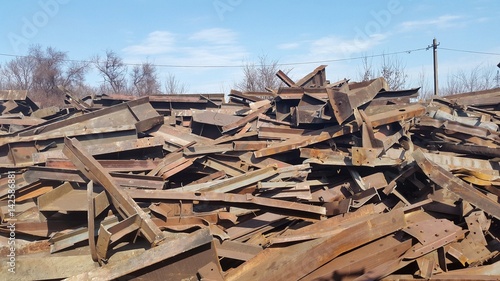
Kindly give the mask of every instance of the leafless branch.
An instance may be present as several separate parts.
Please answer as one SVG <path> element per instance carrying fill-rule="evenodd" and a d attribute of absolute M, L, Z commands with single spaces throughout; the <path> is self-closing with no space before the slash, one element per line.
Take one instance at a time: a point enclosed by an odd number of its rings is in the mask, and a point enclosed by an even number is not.
<path fill-rule="evenodd" d="M 115 52 L 111 50 L 106 50 L 106 56 L 102 61 L 99 56 L 95 56 L 93 60 L 94 64 L 97 69 L 102 75 L 104 80 L 111 88 L 114 93 L 118 93 L 124 91 L 126 87 L 126 80 L 125 76 L 127 71 L 127 68 L 123 61 Z"/>
<path fill-rule="evenodd" d="M 235 84 L 235 88 L 236 88 L 242 91 L 266 91 L 266 88 L 276 89 L 280 87 L 282 83 L 280 79 L 276 77 L 276 73 L 277 73 L 279 69 L 279 65 L 277 60 L 269 61 L 266 55 L 259 56 L 259 61 L 258 65 L 246 63 L 243 69 L 243 79 Z M 291 70 L 286 70 L 283 72 L 287 73 Z"/>
<path fill-rule="evenodd" d="M 184 94 L 187 92 L 187 88 L 185 84 L 180 82 L 179 81 L 174 74 L 169 73 L 166 78 L 164 88 L 165 86 L 165 94 Z"/>

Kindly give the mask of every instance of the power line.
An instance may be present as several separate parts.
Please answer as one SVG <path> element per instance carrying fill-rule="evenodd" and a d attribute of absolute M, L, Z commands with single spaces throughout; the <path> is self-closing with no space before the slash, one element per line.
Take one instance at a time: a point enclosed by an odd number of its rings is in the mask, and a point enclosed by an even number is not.
<path fill-rule="evenodd" d="M 338 59 L 324 60 L 316 61 L 304 62 L 288 63 L 278 64 L 281 65 L 285 65 L 283 66 L 291 65 L 312 64 L 325 63 L 330 62 L 347 61 L 360 59 L 377 57 L 381 57 L 389 55 L 393 55 L 405 53 L 409 54 L 413 52 L 419 51 L 426 50 L 426 48 L 418 48 L 420 49 L 416 49 L 401 51 L 389 53 L 385 53 L 374 55 L 368 55 L 348 58 Z"/>
<path fill-rule="evenodd" d="M 367 55 L 355 57 L 336 59 L 323 60 L 313 61 L 300 62 L 282 63 L 278 63 L 279 66 L 291 66 L 295 65 L 316 64 L 326 63 L 333 62 L 346 61 L 386 56 L 406 53 L 407 54 L 418 51 L 426 50 L 426 48 L 420 48 L 416 49 L 395 52 L 389 53 L 385 53 L 373 55 Z M 150 64 L 156 67 L 181 68 L 242 68 L 247 65 L 187 65 L 165 64 Z M 0 56 L 14 57 L 18 58 L 31 57 L 28 55 L 16 55 L 10 54 L 0 53 Z M 84 60 L 79 60 L 67 59 L 63 61 L 69 62 L 92 63 L 92 61 Z M 138 66 L 143 65 L 138 63 L 124 63 L 124 65 L 131 66 Z M 264 65 L 267 66 L 272 66 L 270 65 Z"/>
<path fill-rule="evenodd" d="M 446 48 L 441 47 L 440 50 L 444 50 L 451 51 L 467 53 L 479 54 L 488 55 L 495 55 L 500 56 L 500 53 L 483 52 L 479 51 L 463 50 L 460 49 Z"/>
<path fill-rule="evenodd" d="M 312 61 L 298 62 L 282 63 L 278 63 L 279 66 L 292 66 L 296 65 L 317 64 L 328 63 L 332 62 L 349 61 L 370 58 L 401 54 L 410 54 L 413 52 L 428 50 L 428 48 L 416 48 L 418 49 L 413 49 L 401 51 L 371 55 L 366 55 L 354 57 L 346 58 L 333 59 Z M 242 68 L 247 65 L 188 65 L 166 64 L 150 64 L 155 67 L 176 68 Z M 453 51 L 458 52 L 478 54 L 500 56 L 500 53 L 485 52 L 479 51 L 475 51 L 441 47 L 440 50 Z M 0 53 L 0 56 L 13 57 L 19 58 L 30 57 L 29 55 L 17 55 L 4 53 Z M 85 60 L 81 60 L 67 59 L 63 61 L 70 62 L 91 63 L 94 61 Z M 129 66 L 139 66 L 143 63 L 124 63 L 124 65 Z M 264 66 L 270 66 L 269 64 Z"/>

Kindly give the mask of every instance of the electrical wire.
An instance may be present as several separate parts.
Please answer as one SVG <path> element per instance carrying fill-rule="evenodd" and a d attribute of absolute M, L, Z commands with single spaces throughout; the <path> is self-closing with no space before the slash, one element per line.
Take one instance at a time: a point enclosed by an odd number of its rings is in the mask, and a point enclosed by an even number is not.
<path fill-rule="evenodd" d="M 446 48 L 441 47 L 437 49 L 441 50 L 452 51 L 458 52 L 469 53 L 478 54 L 489 55 L 493 55 L 500 56 L 500 53 L 484 52 L 479 51 L 463 50 L 460 49 Z"/>
<path fill-rule="evenodd" d="M 336 59 L 323 60 L 313 61 L 300 62 L 282 63 L 277 63 L 277 65 L 282 66 L 304 65 L 309 64 L 317 64 L 333 62 L 346 61 L 386 56 L 406 53 L 407 54 L 414 52 L 426 50 L 426 48 L 418 48 L 409 50 L 378 54 L 374 55 L 366 55 L 355 57 Z M 186 65 L 164 64 L 150 64 L 155 67 L 180 68 L 242 68 L 248 66 L 246 65 Z M 30 57 L 29 55 L 17 55 L 1 53 L 0 52 L 0 56 L 4 56 L 13 57 L 19 58 Z M 88 63 L 93 63 L 93 61 L 83 60 L 79 60 L 67 59 L 63 61 L 69 62 Z M 131 63 L 123 63 L 124 65 L 129 66 L 139 66 L 143 64 Z M 263 65 L 266 66 L 272 66 L 270 65 Z"/>
<path fill-rule="evenodd" d="M 403 53 L 410 54 L 419 51 L 427 50 L 430 48 L 426 47 L 427 48 L 420 48 L 401 51 L 371 55 L 366 55 L 354 57 L 346 58 L 333 59 L 312 61 L 298 62 L 282 63 L 277 63 L 277 65 L 282 66 L 292 66 L 297 65 L 318 64 L 345 61 L 357 60 L 369 58 L 388 56 L 390 55 L 405 54 Z M 247 66 L 247 64 L 243 65 L 188 65 L 166 64 L 151 64 L 152 66 L 162 68 L 160 67 L 171 68 L 242 68 Z M 487 52 L 466 50 L 450 48 L 440 47 L 439 50 L 452 51 L 457 52 L 490 55 L 500 56 L 500 53 Z M 0 53 L 0 56 L 13 57 L 20 58 L 31 57 L 28 55 L 14 55 L 12 54 Z M 67 59 L 62 61 L 68 62 L 87 63 L 93 63 L 93 61 L 85 60 L 81 60 Z M 129 66 L 139 66 L 143 63 L 123 63 L 124 65 Z M 266 66 L 272 66 L 270 65 L 263 65 Z"/>

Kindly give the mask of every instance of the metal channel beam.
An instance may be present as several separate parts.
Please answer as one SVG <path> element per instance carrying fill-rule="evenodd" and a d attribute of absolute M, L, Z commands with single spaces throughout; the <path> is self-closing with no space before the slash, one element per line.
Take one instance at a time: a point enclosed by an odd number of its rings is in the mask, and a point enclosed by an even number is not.
<path fill-rule="evenodd" d="M 133 199 L 152 200 L 176 200 L 199 201 L 214 201 L 232 203 L 236 203 L 253 204 L 258 206 L 267 207 L 297 211 L 321 215 L 326 215 L 326 209 L 322 207 L 300 203 L 253 196 L 249 194 L 235 194 L 211 192 L 178 192 L 167 190 L 132 190 L 127 190 L 127 192 Z"/>
<path fill-rule="evenodd" d="M 235 122 L 226 125 L 222 127 L 222 132 L 225 133 L 244 126 L 246 124 L 256 119 L 259 115 L 264 113 L 271 107 L 270 104 L 267 104 L 262 107 L 258 109 L 244 117 Z"/>
<path fill-rule="evenodd" d="M 24 179 L 30 183 L 34 182 L 40 179 L 73 182 L 86 183 L 87 179 L 77 170 L 52 168 L 32 166 L 24 174 Z M 109 173 L 121 187 L 153 189 L 163 189 L 164 185 L 164 182 L 161 177 L 146 176 L 138 175 L 132 175 L 120 173 L 114 173 Z M 21 179 L 19 181 L 21 184 Z"/>
<path fill-rule="evenodd" d="M 394 122 L 403 121 L 414 117 L 423 115 L 427 109 L 423 105 L 417 104 L 413 105 L 406 106 L 398 109 L 392 110 L 382 113 L 380 113 L 368 116 L 369 117 L 374 128 L 383 125 L 388 124 Z"/>
<path fill-rule="evenodd" d="M 359 248 L 337 258 L 317 269 L 302 279 L 303 281 L 321 279 L 330 280 L 334 273 L 337 276 L 347 276 L 352 277 L 360 273 L 365 272 L 379 265 L 389 261 L 397 259 L 406 251 L 411 247 L 412 243 L 411 239 L 401 241 L 392 236 L 388 236 L 372 242 L 361 248 Z"/>
<path fill-rule="evenodd" d="M 323 238 L 292 245 L 284 248 L 268 248 L 237 268 L 229 272 L 226 276 L 226 281 L 267 280 L 298 280 L 322 265 L 333 259 L 343 253 L 398 230 L 404 227 L 406 223 L 402 210 L 396 209 L 388 213 L 379 215 L 367 221 L 348 228 L 335 235 Z"/>
<path fill-rule="evenodd" d="M 328 98 L 329 96 L 329 101 L 334 111 L 334 114 L 339 124 L 343 123 L 346 120 L 353 114 L 355 109 L 362 105 L 367 103 L 375 97 L 379 91 L 383 89 L 388 90 L 388 86 L 387 83 L 383 77 L 378 78 L 367 82 L 367 85 L 361 88 L 345 92 L 339 91 L 333 88 L 327 88 Z"/>
<path fill-rule="evenodd" d="M 152 265 L 156 264 L 169 258 L 177 256 L 190 250 L 212 242 L 212 237 L 210 234 L 208 229 L 202 229 L 186 236 L 177 239 L 173 239 L 133 257 L 115 262 L 88 272 L 73 276 L 67 279 L 68 281 L 91 280 L 112 280 Z"/>
<path fill-rule="evenodd" d="M 423 152 L 420 150 L 416 150 L 412 155 L 423 172 L 434 182 L 440 186 L 449 190 L 489 214 L 498 219 L 500 219 L 500 205 L 487 196 L 477 190 L 459 178 L 453 175 L 451 172 L 447 171 L 438 165 L 427 159 Z"/>
<path fill-rule="evenodd" d="M 261 169 L 228 179 L 228 180 L 221 183 L 215 183 L 210 186 L 206 188 L 200 189 L 200 191 L 209 192 L 213 191 L 214 192 L 228 192 L 260 181 L 268 178 L 277 174 L 277 168 L 272 166 L 262 169 Z"/>
<path fill-rule="evenodd" d="M 356 123 L 357 122 L 351 122 L 340 126 L 334 126 L 316 131 L 312 132 L 308 135 L 299 137 L 282 142 L 276 145 L 265 148 L 254 152 L 255 157 L 258 158 L 285 152 L 321 142 L 337 137 L 356 132 L 360 129 Z"/>
<path fill-rule="evenodd" d="M 141 232 L 152 245 L 156 245 L 164 239 L 165 237 L 161 230 L 156 226 L 147 213 L 145 213 L 129 195 L 121 190 L 118 185 L 108 172 L 91 156 L 86 153 L 84 149 L 77 140 L 66 138 L 65 141 L 65 146 L 63 150 L 64 154 L 73 162 L 86 177 L 103 186 L 113 199 L 112 202 L 116 209 L 126 218 L 138 215 L 141 221 Z"/>

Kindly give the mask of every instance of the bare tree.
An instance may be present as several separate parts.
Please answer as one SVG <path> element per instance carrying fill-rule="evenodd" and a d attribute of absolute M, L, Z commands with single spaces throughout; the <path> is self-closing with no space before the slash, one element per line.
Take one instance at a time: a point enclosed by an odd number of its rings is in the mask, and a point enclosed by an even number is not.
<path fill-rule="evenodd" d="M 397 90 L 402 89 L 405 87 L 408 76 L 405 70 L 406 67 L 400 59 L 396 57 L 390 57 L 383 55 L 381 61 L 380 68 L 376 71 L 373 66 L 372 61 L 366 56 L 362 59 L 362 63 L 361 70 L 359 74 L 359 79 L 363 81 L 367 81 L 375 78 L 379 75 L 385 78 L 391 90 Z"/>
<path fill-rule="evenodd" d="M 66 73 L 62 81 L 61 85 L 65 87 L 66 88 L 72 88 L 70 89 L 80 88 L 87 85 L 84 84 L 85 79 L 85 75 L 88 69 L 89 69 L 90 63 L 85 61 L 81 62 L 79 62 L 73 61 L 67 66 Z"/>
<path fill-rule="evenodd" d="M 180 82 L 179 81 L 173 74 L 169 73 L 168 74 L 166 78 L 164 88 L 165 86 L 165 94 L 184 94 L 187 92 L 187 88 L 185 84 Z"/>
<path fill-rule="evenodd" d="M 61 86 L 69 90 L 84 85 L 85 75 L 88 68 L 88 63 L 82 62 L 70 62 L 67 58 L 67 54 L 52 47 L 48 47 L 44 49 L 38 45 L 30 46 L 27 56 L 17 57 L 7 62 L 0 72 L 4 85 L 2 86 L 11 89 L 17 89 L 28 90 L 32 99 L 38 102 L 42 105 L 55 104 L 53 105 L 62 104 L 64 99 L 64 94 L 57 88 Z"/>
<path fill-rule="evenodd" d="M 132 69 L 131 78 L 133 86 L 133 91 L 132 91 L 134 95 L 143 96 L 160 93 L 160 84 L 157 77 L 156 68 L 152 63 L 146 62 L 141 65 L 137 65 Z"/>
<path fill-rule="evenodd" d="M 449 95 L 468 92 L 484 90 L 489 89 L 495 87 L 495 77 L 494 72 L 492 67 L 484 67 L 479 65 L 468 71 L 463 70 L 459 70 L 455 73 L 448 76 L 446 87 L 440 91 L 445 95 Z"/>
<path fill-rule="evenodd" d="M 259 62 L 257 65 L 252 63 L 246 63 L 243 69 L 243 79 L 235 84 L 235 88 L 236 88 L 242 91 L 266 91 L 266 88 L 275 89 L 279 88 L 282 83 L 280 79 L 276 75 L 279 69 L 279 65 L 277 60 L 269 61 L 266 55 L 260 55 L 259 58 Z M 285 73 L 287 73 L 291 70 L 286 70 Z"/>
<path fill-rule="evenodd" d="M 395 57 L 387 57 L 384 55 L 382 57 L 381 74 L 386 80 L 391 90 L 399 90 L 404 88 L 406 84 L 407 76 L 405 69 L 406 67 L 399 58 Z"/>
<path fill-rule="evenodd" d="M 419 99 L 424 100 L 426 100 L 432 97 L 434 93 L 433 92 L 429 85 L 429 82 L 425 73 L 424 67 L 422 67 L 421 71 L 420 71 L 418 76 L 417 87 L 420 87 Z"/>
<path fill-rule="evenodd" d="M 115 93 L 123 92 L 126 88 L 126 77 L 127 68 L 123 61 L 115 52 L 111 50 L 106 50 L 106 56 L 102 61 L 99 56 L 95 56 L 93 60 L 95 66 L 100 73 L 103 77 L 105 82 L 112 90 Z M 103 88 L 107 88 L 106 86 Z"/>
<path fill-rule="evenodd" d="M 35 89 L 42 92 L 46 94 L 53 92 L 57 89 L 58 84 L 64 80 L 62 70 L 66 58 L 66 54 L 51 47 L 47 47 L 45 51 L 39 46 L 35 46 L 30 49 L 29 55 L 32 57 L 35 62 L 35 65 L 33 79 Z"/>
<path fill-rule="evenodd" d="M 25 57 L 18 57 L 6 63 L 6 64 L 0 71 L 3 82 L 3 87 L 12 89 L 31 90 L 33 89 L 33 75 L 35 67 L 35 62 L 32 57 L 29 56 Z"/>
<path fill-rule="evenodd" d="M 71 90 L 83 84 L 85 79 L 85 74 L 88 69 L 89 64 L 85 62 L 70 62 L 67 58 L 67 53 L 59 51 L 52 47 L 48 47 L 44 50 L 39 46 L 34 46 L 30 48 L 29 55 L 35 63 L 33 71 L 33 90 L 35 95 L 37 95 L 36 99 L 43 103 L 60 104 L 63 100 L 63 93 L 59 90 L 58 86 L 61 86 L 69 90 Z"/>
<path fill-rule="evenodd" d="M 362 60 L 361 72 L 359 74 L 359 79 L 362 81 L 367 81 L 375 78 L 375 74 L 373 68 L 372 62 L 371 58 L 370 61 L 366 55 Z"/>

